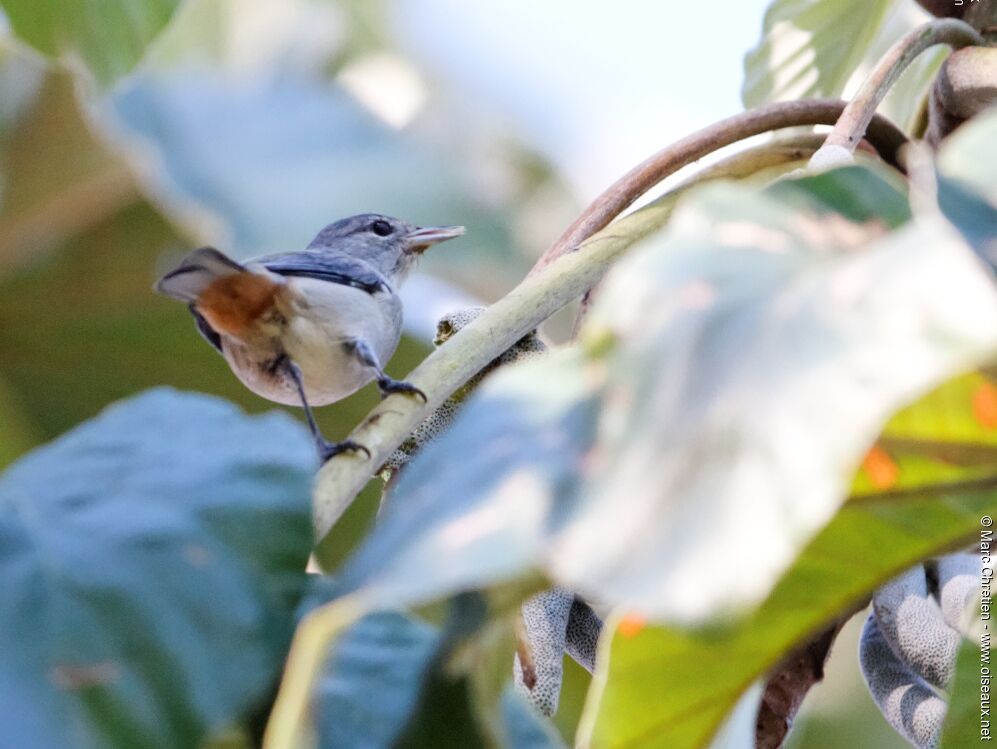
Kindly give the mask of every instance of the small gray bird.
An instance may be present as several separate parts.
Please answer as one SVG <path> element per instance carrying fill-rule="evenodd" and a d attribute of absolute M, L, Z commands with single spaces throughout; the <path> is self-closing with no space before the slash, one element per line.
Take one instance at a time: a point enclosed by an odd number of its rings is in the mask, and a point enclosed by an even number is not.
<path fill-rule="evenodd" d="M 270 255 L 239 263 L 210 246 L 193 251 L 155 284 L 154 290 L 187 303 L 202 336 L 222 354 L 237 377 L 253 392 L 278 403 L 302 406 L 323 461 L 344 451 L 368 450 L 350 440 L 334 443 L 323 438 L 310 408 L 343 399 L 375 379 L 382 394 L 405 393 L 426 399 L 422 392 L 410 384 L 390 378 L 382 369 L 401 340 L 402 306 L 397 291 L 419 255 L 434 244 L 462 235 L 464 227 L 418 227 L 394 218 L 376 214 L 361 214 L 337 221 L 323 229 L 304 251 Z"/>

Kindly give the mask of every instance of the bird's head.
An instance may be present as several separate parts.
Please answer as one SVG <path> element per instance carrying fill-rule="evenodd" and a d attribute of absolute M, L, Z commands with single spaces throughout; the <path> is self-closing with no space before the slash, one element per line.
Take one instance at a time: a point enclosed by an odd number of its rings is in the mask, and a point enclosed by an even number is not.
<path fill-rule="evenodd" d="M 399 219 L 378 214 L 359 214 L 335 222 L 325 227 L 310 244 L 308 249 L 331 249 L 343 252 L 366 261 L 390 279 L 401 281 L 412 267 L 417 257 L 432 245 L 464 234 L 464 226 L 441 226 L 419 227 Z"/>

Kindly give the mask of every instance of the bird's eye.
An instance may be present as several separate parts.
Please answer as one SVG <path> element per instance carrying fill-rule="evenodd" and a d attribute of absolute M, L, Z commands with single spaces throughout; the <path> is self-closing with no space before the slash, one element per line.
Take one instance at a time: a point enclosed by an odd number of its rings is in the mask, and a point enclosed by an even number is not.
<path fill-rule="evenodd" d="M 376 220 L 371 225 L 371 229 L 376 235 L 384 237 L 389 235 L 394 231 L 390 223 L 384 220 Z"/>

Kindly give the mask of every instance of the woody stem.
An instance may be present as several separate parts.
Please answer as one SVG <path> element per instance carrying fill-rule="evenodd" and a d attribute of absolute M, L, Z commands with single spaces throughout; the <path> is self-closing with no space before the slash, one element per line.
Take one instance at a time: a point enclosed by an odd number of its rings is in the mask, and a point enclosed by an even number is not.
<path fill-rule="evenodd" d="M 845 108 L 815 159 L 819 160 L 824 149 L 838 147 L 853 151 L 870 125 L 881 102 L 903 72 L 922 52 L 937 44 L 947 44 L 957 49 L 966 46 L 984 44 L 983 39 L 977 31 L 964 22 L 956 19 L 947 18 L 933 20 L 910 32 L 893 45 L 877 64 L 856 95 Z"/>

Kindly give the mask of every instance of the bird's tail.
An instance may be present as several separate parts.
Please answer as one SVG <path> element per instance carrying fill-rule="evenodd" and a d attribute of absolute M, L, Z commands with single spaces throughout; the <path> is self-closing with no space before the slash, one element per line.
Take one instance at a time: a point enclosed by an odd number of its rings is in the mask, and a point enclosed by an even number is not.
<path fill-rule="evenodd" d="M 237 337 L 244 337 L 252 331 L 256 322 L 274 307 L 282 286 L 279 279 L 263 270 L 256 271 L 239 264 L 214 248 L 202 248 L 192 252 L 184 258 L 179 267 L 163 276 L 154 286 L 156 291 L 188 303 L 196 313 L 202 316 L 214 331 Z"/>
<path fill-rule="evenodd" d="M 160 293 L 188 303 L 196 303 L 203 292 L 218 279 L 247 272 L 246 268 L 214 248 L 204 247 L 191 252 L 183 259 L 178 267 L 166 274 L 155 283 L 154 289 Z"/>

